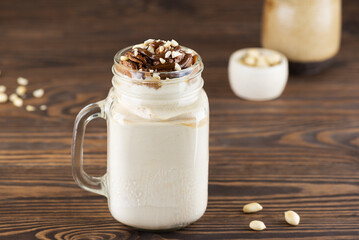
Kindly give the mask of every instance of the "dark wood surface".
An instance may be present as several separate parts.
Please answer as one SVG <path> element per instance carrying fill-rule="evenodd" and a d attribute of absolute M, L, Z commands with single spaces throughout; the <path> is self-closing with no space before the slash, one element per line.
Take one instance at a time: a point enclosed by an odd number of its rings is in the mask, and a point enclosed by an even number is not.
<path fill-rule="evenodd" d="M 0 67 L 2 74 L 0 82 L 13 91 L 16 86 L 16 77 L 23 76 L 30 80 L 29 89 L 44 87 L 47 93 L 43 99 L 27 99 L 28 104 L 48 104 L 48 111 L 27 112 L 22 108 L 16 108 L 9 103 L 0 105 L 0 239 L 186 239 L 359 239 L 359 28 L 359 4 L 357 0 L 343 0 L 343 24 L 342 47 L 333 67 L 316 76 L 291 77 L 283 95 L 280 99 L 268 102 L 248 102 L 236 98 L 228 86 L 227 64 L 230 53 L 240 48 L 260 45 L 261 1 L 210 0 L 184 1 L 107 0 L 103 1 L 43 0 L 26 1 L 14 0 L 0 0 Z M 182 44 L 194 48 L 202 55 L 205 65 L 204 77 L 211 108 L 209 200 L 206 213 L 200 220 L 182 230 L 168 233 L 148 233 L 135 231 L 114 220 L 109 213 L 105 198 L 80 189 L 72 179 L 70 152 L 73 122 L 78 111 L 87 104 L 105 98 L 110 87 L 112 58 L 118 49 L 151 38 L 176 39 Z M 106 168 L 106 142 L 105 123 L 100 121 L 90 124 L 86 137 L 85 147 L 86 169 L 91 174 L 102 175 Z M 283 212 L 289 209 L 297 211 L 303 218 L 298 227 L 287 226 L 283 219 Z M 265 209 L 256 215 L 244 215 L 241 211 L 243 204 L 258 200 Z M 252 232 L 247 226 L 252 219 L 262 219 L 268 227 L 264 232 Z"/>

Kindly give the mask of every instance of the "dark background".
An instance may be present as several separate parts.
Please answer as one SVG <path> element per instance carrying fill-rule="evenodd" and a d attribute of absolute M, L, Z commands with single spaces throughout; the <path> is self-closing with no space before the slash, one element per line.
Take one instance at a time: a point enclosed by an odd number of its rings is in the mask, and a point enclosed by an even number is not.
<path fill-rule="evenodd" d="M 0 239 L 244 239 L 359 239 L 359 56 L 359 2 L 355 0 L 343 0 L 343 21 L 342 48 L 332 67 L 317 76 L 291 77 L 282 97 L 275 101 L 263 102 L 248 102 L 236 98 L 229 88 L 227 73 L 228 58 L 233 51 L 246 47 L 260 46 L 260 28 L 262 1 L 208 0 L 185 1 L 159 0 L 52 1 L 38 0 L 29 1 L 0 0 L 0 84 L 8 86 L 8 94 L 15 90 L 17 77 L 22 76 L 30 79 L 28 89 L 45 88 L 45 96 L 41 99 L 26 99 L 25 104 L 48 104 L 48 111 L 26 112 L 24 108 L 16 108 L 10 103 L 0 105 Z M 205 68 L 203 75 L 211 109 L 209 199 L 207 212 L 199 221 L 182 230 L 170 233 L 150 233 L 138 232 L 115 221 L 109 213 L 105 198 L 80 189 L 72 179 L 70 151 L 73 122 L 78 111 L 87 104 L 105 98 L 111 85 L 113 56 L 121 48 L 144 41 L 149 38 L 175 39 L 181 44 L 197 50 L 204 60 Z M 105 122 L 91 123 L 86 136 L 85 153 L 87 171 L 94 175 L 104 174 L 106 167 L 106 139 Z M 301 215 L 301 224 L 296 227 L 287 226 L 283 218 L 283 211 L 293 209 Z M 244 215 L 241 211 L 243 204 L 258 200 L 265 209 L 256 215 Z M 268 227 L 264 232 L 253 232 L 247 228 L 252 219 L 262 219 Z"/>

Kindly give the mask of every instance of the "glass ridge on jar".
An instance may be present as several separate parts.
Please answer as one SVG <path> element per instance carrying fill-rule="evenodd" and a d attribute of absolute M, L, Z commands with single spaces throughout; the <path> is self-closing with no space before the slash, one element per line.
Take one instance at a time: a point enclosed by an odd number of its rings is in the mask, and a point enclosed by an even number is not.
<path fill-rule="evenodd" d="M 99 104 L 101 111 L 101 116 L 107 120 L 108 131 L 107 174 L 100 179 L 101 183 L 96 191 L 77 180 L 82 188 L 107 196 L 110 211 L 114 218 L 124 224 L 138 229 L 159 231 L 164 230 L 173 230 L 182 228 L 199 219 L 204 213 L 207 206 L 208 172 L 208 159 L 209 109 L 207 96 L 203 88 L 203 80 L 201 74 L 203 70 L 203 64 L 199 55 L 195 64 L 183 70 L 170 72 L 145 72 L 129 69 L 119 63 L 119 57 L 131 47 L 118 51 L 114 59 L 112 87 L 107 98 Z"/>

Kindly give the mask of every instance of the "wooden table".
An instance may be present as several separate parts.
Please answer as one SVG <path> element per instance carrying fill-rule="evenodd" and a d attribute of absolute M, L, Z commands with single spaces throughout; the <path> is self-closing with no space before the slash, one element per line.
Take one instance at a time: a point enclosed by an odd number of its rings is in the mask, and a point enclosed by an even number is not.
<path fill-rule="evenodd" d="M 126 0 L 85 1 L 59 0 L 55 1 L 39 0 L 32 1 L 0 0 L 0 84 L 5 84 L 11 93 L 16 86 L 16 78 L 22 76 L 31 80 L 28 89 L 45 88 L 45 97 L 41 99 L 26 99 L 25 104 L 48 104 L 48 111 L 28 112 L 9 103 L 0 105 L 0 239 L 182 239 L 359 239 L 359 51 L 359 8 L 357 0 L 343 0 L 343 23 L 342 48 L 333 67 L 319 75 L 304 77 L 290 77 L 287 88 L 280 99 L 268 102 L 250 102 L 237 99 L 228 87 L 227 64 L 230 53 L 240 48 L 260 45 L 261 1 L 209 0 L 164 1 Z M 194 48 L 202 55 L 205 65 L 205 88 L 209 96 L 211 111 L 209 201 L 206 213 L 199 221 L 182 230 L 168 233 L 148 233 L 135 231 L 114 220 L 109 213 L 105 198 L 80 189 L 72 179 L 70 150 L 73 122 L 78 111 L 87 104 L 105 98 L 110 87 L 112 58 L 118 49 L 151 38 L 176 39 L 182 44 Z M 90 124 L 85 141 L 86 170 L 91 174 L 102 175 L 106 169 L 106 137 L 104 120 Z M 287 226 L 283 218 L 283 212 L 291 208 L 301 214 L 302 222 L 298 227 Z M 241 210 L 243 204 L 258 200 L 265 209 L 256 215 L 244 215 Z M 252 219 L 262 219 L 268 227 L 264 232 L 252 232 L 247 226 Z"/>

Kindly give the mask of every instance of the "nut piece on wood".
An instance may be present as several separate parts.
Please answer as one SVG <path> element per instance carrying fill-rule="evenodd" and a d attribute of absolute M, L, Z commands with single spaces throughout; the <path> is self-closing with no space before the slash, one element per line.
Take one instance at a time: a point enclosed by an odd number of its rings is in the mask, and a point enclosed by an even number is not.
<path fill-rule="evenodd" d="M 24 96 L 27 90 L 28 89 L 24 86 L 18 86 L 16 89 L 16 94 L 20 96 Z"/>
<path fill-rule="evenodd" d="M 40 88 L 41 89 L 38 89 L 34 91 L 33 92 L 33 96 L 37 98 L 41 98 L 44 94 L 44 89 Z"/>
<path fill-rule="evenodd" d="M 17 83 L 22 86 L 24 86 L 28 85 L 28 80 L 26 78 L 20 77 L 18 78 L 17 79 Z"/>
<path fill-rule="evenodd" d="M 30 105 L 26 105 L 26 111 L 27 111 L 31 112 L 36 110 L 36 108 L 34 106 Z"/>
<path fill-rule="evenodd" d="M 291 211 L 287 211 L 284 213 L 286 222 L 291 225 L 295 226 L 299 225 L 300 221 L 300 217 L 296 212 L 289 210 Z"/>
<path fill-rule="evenodd" d="M 262 210 L 264 208 L 259 204 L 260 203 L 255 202 L 251 203 L 244 205 L 243 210 L 244 213 L 254 213 Z"/>
<path fill-rule="evenodd" d="M 9 96 L 9 100 L 12 102 L 13 102 L 17 99 L 19 98 L 17 94 L 13 93 Z"/>
<path fill-rule="evenodd" d="M 6 86 L 2 85 L 0 85 L 0 93 L 4 93 L 6 90 Z"/>
<path fill-rule="evenodd" d="M 47 105 L 40 105 L 39 109 L 42 111 L 48 110 L 47 109 Z"/>
<path fill-rule="evenodd" d="M 7 102 L 8 98 L 7 94 L 5 93 L 0 93 L 0 103 L 3 103 Z"/>
<path fill-rule="evenodd" d="M 13 104 L 14 106 L 19 107 L 23 106 L 23 100 L 20 98 L 16 98 L 15 100 L 14 98 Z"/>
<path fill-rule="evenodd" d="M 266 228 L 265 224 L 261 221 L 257 220 L 254 220 L 250 222 L 249 227 L 253 230 L 257 231 L 261 231 L 265 229 L 266 229 Z"/>

